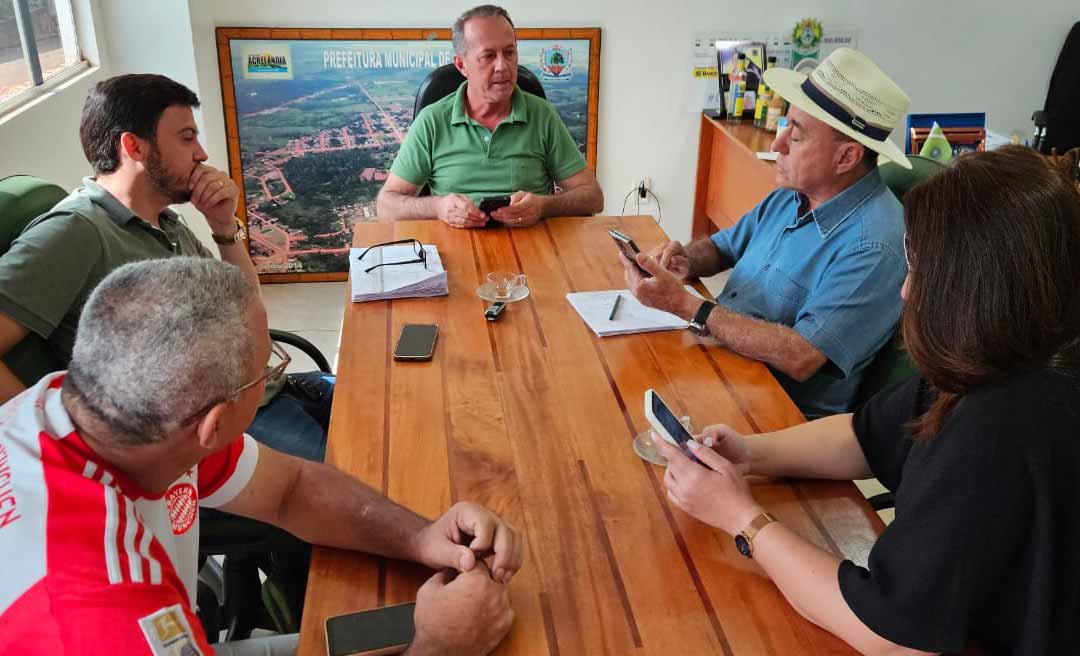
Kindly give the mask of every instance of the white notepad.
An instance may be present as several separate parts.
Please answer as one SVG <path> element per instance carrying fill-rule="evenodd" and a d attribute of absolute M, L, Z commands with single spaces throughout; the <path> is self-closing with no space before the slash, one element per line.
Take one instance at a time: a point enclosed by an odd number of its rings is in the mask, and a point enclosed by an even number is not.
<path fill-rule="evenodd" d="M 642 305 L 627 289 L 619 290 L 567 293 L 567 300 L 592 330 L 601 337 L 634 333 L 687 328 L 688 322 L 673 314 Z M 608 320 L 617 295 L 622 297 L 614 320 Z"/>
<path fill-rule="evenodd" d="M 362 261 L 357 258 L 364 248 L 352 248 L 349 255 L 350 261 L 351 298 L 353 302 L 402 298 L 439 296 L 448 294 L 447 276 L 436 246 L 431 244 L 423 244 L 427 262 L 387 266 L 381 266 L 368 273 L 364 269 L 383 263 L 404 262 L 417 258 L 412 243 L 375 248 L 366 253 Z"/>

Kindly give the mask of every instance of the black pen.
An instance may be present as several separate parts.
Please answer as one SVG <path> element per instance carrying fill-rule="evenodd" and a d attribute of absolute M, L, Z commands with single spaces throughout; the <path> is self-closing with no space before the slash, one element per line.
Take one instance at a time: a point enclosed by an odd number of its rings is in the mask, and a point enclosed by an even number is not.
<path fill-rule="evenodd" d="M 609 315 L 608 320 L 610 321 L 614 320 L 617 311 L 621 300 L 621 294 L 617 294 Z"/>

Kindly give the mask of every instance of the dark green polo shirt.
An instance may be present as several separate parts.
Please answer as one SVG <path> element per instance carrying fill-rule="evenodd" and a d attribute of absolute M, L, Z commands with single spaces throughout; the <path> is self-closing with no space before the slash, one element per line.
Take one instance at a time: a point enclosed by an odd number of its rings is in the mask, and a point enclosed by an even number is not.
<path fill-rule="evenodd" d="M 31 222 L 0 259 L 0 310 L 46 340 L 59 361 L 65 363 L 70 360 L 79 317 L 89 294 L 107 274 L 126 263 L 181 255 L 213 257 L 175 212 L 167 209 L 159 215 L 160 229 L 137 217 L 117 199 L 90 178 L 85 178 L 83 187 L 74 191 L 47 213 Z"/>
<path fill-rule="evenodd" d="M 486 196 L 508 195 L 519 190 L 540 194 L 550 194 L 553 182 L 562 181 L 583 170 L 586 163 L 566 127 L 550 103 L 543 99 L 514 88 L 511 113 L 492 132 L 467 115 L 465 100 L 467 81 L 456 92 L 423 109 L 415 119 L 391 167 L 391 172 L 415 186 L 428 184 L 433 195 L 464 194 L 476 201 Z"/>

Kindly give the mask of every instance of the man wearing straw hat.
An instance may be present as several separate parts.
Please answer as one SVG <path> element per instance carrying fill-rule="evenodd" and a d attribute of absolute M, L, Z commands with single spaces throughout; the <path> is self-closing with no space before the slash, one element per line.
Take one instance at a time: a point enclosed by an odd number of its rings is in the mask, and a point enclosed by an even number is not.
<path fill-rule="evenodd" d="M 766 71 L 765 82 L 790 103 L 789 128 L 777 135 L 771 149 L 779 153 L 776 166 L 777 188 L 732 227 L 686 245 L 674 240 L 637 259 L 653 277 L 643 278 L 630 262 L 624 262 L 628 286 L 641 303 L 685 317 L 695 334 L 712 336 L 719 345 L 768 364 L 799 408 L 810 417 L 848 411 L 867 365 L 891 336 L 900 314 L 900 287 L 906 273 L 903 246 L 903 215 L 901 205 L 884 185 L 876 168 L 879 155 L 910 169 L 910 162 L 887 137 L 907 112 L 909 97 L 863 53 L 840 47 L 808 76 L 786 68 Z M 703 301 L 685 290 L 679 278 L 710 276 L 731 268 L 730 278 L 716 301 Z"/>

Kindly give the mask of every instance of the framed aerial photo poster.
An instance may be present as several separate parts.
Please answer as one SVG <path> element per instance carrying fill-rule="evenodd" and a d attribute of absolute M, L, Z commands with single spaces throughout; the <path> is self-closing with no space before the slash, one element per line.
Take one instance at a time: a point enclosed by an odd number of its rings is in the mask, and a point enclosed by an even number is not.
<path fill-rule="evenodd" d="M 453 60 L 450 29 L 296 29 L 219 27 L 216 31 L 231 176 L 242 189 L 239 213 L 246 226 L 249 251 L 263 282 L 346 280 L 353 222 L 375 217 L 375 199 L 412 120 L 416 89 L 430 71 Z M 519 63 L 534 72 L 591 167 L 595 169 L 599 78 L 600 28 L 518 29 Z"/>

